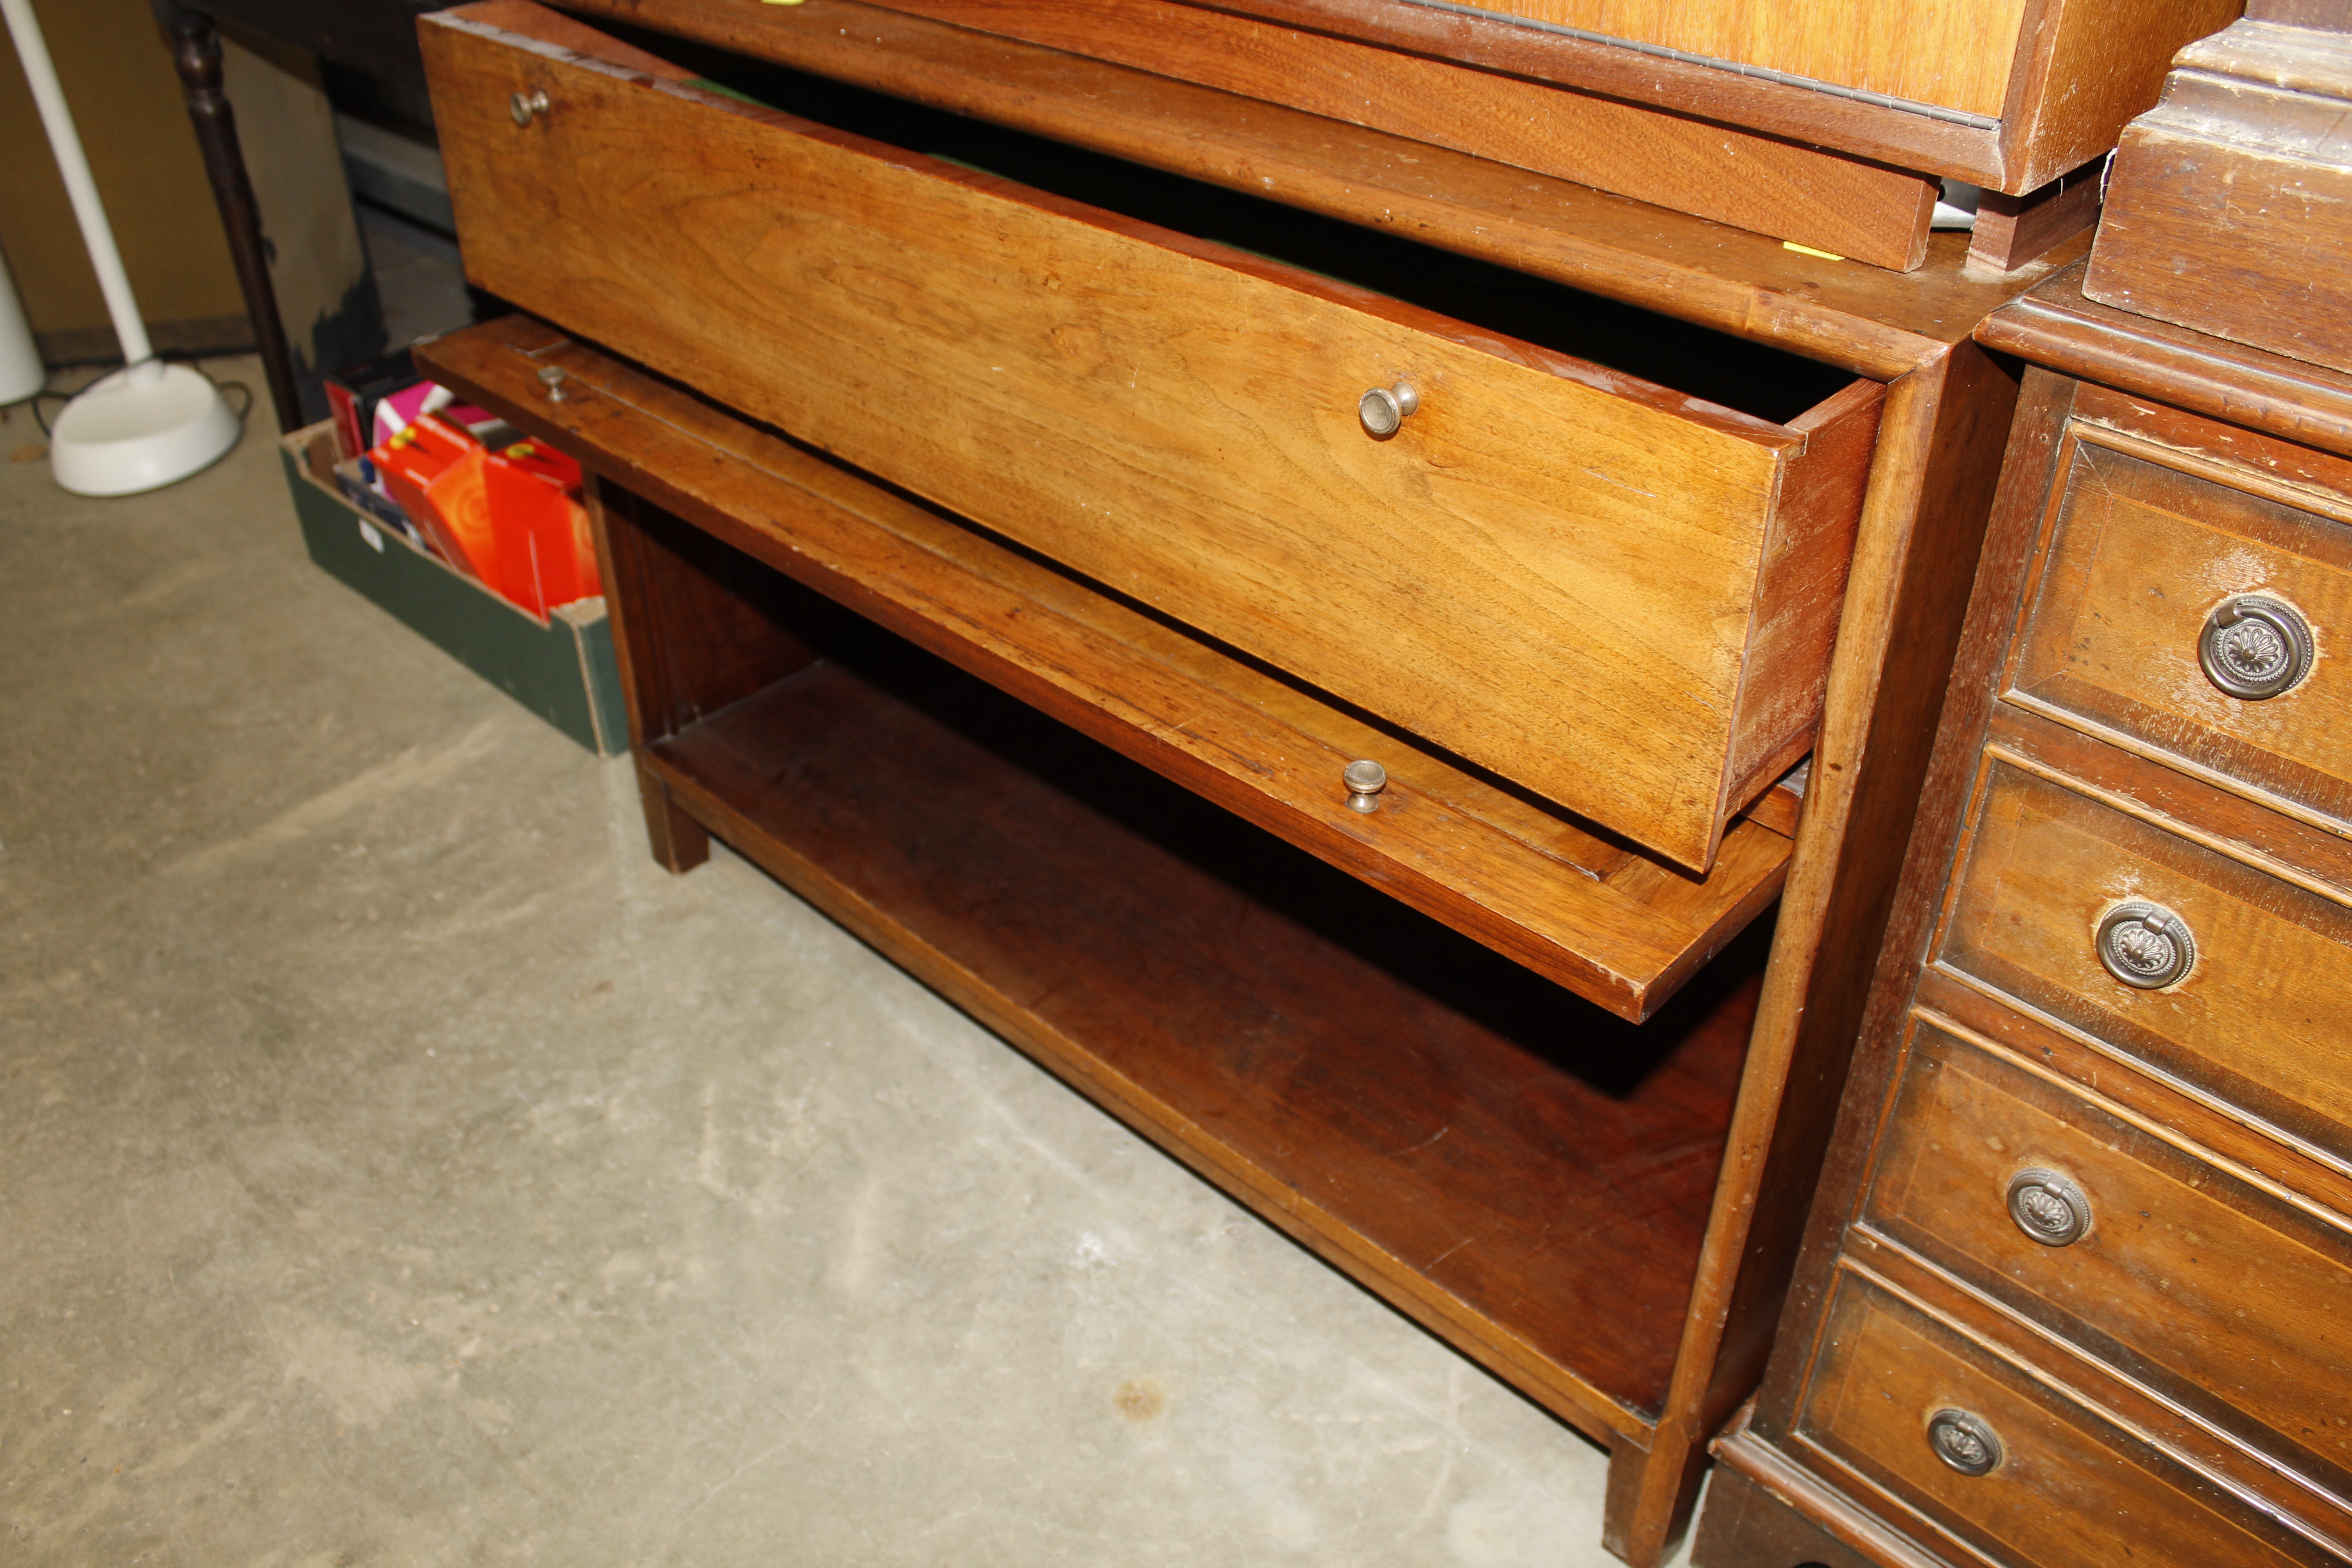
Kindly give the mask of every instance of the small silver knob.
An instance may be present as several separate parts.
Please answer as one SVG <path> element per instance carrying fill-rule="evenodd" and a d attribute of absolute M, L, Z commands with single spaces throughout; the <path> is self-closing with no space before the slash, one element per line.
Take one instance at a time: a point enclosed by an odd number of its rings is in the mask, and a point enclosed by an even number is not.
<path fill-rule="evenodd" d="M 2003 1447 L 1990 1426 L 1974 1413 L 1948 1408 L 1937 1412 L 1930 1419 L 1927 1431 L 1928 1442 L 1938 1458 L 1959 1474 L 1973 1477 L 1987 1474 L 2000 1463 Z"/>
<path fill-rule="evenodd" d="M 1359 408 L 1360 417 L 1366 430 L 1376 438 L 1385 439 L 1395 434 L 1405 417 L 1414 413 L 1419 405 L 1417 392 L 1408 384 L 1401 381 L 1391 387 L 1375 387 L 1365 392 L 1360 399 Z"/>
<path fill-rule="evenodd" d="M 516 124 L 520 127 L 528 127 L 535 114 L 546 114 L 551 107 L 547 91 L 541 90 L 530 95 L 518 90 L 510 95 L 509 104 L 510 113 Z"/>
<path fill-rule="evenodd" d="M 2030 1238 L 2050 1247 L 2064 1247 L 2079 1239 L 2089 1228 L 2091 1218 L 2090 1204 L 2079 1186 L 2061 1173 L 2042 1168 L 2030 1168 L 2013 1176 L 2007 1189 L 2007 1205 L 2013 1221 Z"/>
<path fill-rule="evenodd" d="M 547 365 L 540 368 L 537 374 L 539 379 L 546 389 L 549 402 L 564 402 L 568 395 L 562 384 L 569 374 L 564 368 L 555 365 Z"/>
<path fill-rule="evenodd" d="M 1379 805 L 1378 796 L 1386 787 L 1388 780 L 1384 768 L 1376 762 L 1366 760 L 1351 761 L 1343 770 L 1342 782 L 1349 792 L 1347 804 L 1351 810 L 1368 814 L 1376 811 Z"/>
<path fill-rule="evenodd" d="M 2162 989 L 2185 978 L 2196 963 L 2196 945 L 2189 930 L 2175 912 L 2146 900 L 2130 900 L 2116 908 L 2101 921 L 2095 931 L 2095 950 L 2104 967 L 2116 981 L 2139 989 Z"/>
<path fill-rule="evenodd" d="M 2224 693 L 2247 700 L 2259 700 L 2281 695 L 2300 682 L 2313 664 L 2314 644 L 2308 621 L 2295 607 L 2283 600 L 2262 595 L 2238 595 L 2223 601 L 2208 616 L 2199 642 L 2200 663 L 2210 682 Z"/>

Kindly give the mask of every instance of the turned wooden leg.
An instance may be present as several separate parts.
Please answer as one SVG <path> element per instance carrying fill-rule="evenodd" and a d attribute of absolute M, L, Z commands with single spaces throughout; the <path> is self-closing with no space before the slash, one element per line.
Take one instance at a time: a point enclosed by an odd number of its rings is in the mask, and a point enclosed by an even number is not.
<path fill-rule="evenodd" d="M 294 365 L 270 276 L 258 208 L 238 141 L 233 110 L 223 89 L 221 45 L 211 17 L 174 5 L 166 15 L 185 101 L 225 228 L 281 433 L 290 433 L 302 425 L 301 404 Z"/>

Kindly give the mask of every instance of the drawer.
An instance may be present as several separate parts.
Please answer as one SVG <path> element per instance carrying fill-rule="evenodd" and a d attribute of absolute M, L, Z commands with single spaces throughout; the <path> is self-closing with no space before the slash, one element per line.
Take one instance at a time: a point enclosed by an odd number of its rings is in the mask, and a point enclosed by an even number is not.
<path fill-rule="evenodd" d="M 2163 448 L 2077 423 L 2063 444 L 2047 530 L 2008 678 L 2011 700 L 2342 830 L 2352 821 L 2352 675 L 2338 660 L 2339 630 L 2352 626 L 2352 530 L 2343 520 L 2216 480 L 2221 464 L 2193 473 L 2166 461 Z M 2308 492 L 2312 506 L 2341 506 Z"/>
<path fill-rule="evenodd" d="M 1836 1279 L 1817 1362 L 1799 1416 L 1799 1437 L 2011 1568 L 2074 1568 L 2082 1564 L 2130 1564 L 2135 1568 L 2239 1568 L 2321 1561 L 2320 1553 L 2286 1546 L 2215 1484 L 1903 1300 L 1843 1270 Z M 1947 1450 L 1960 1459 L 1990 1466 L 1969 1474 L 1943 1457 Z"/>
<path fill-rule="evenodd" d="M 1814 729 L 1884 389 L 1855 381 L 1775 423 L 1324 277 L 718 93 L 515 0 L 428 16 L 421 29 L 469 276 L 479 285 L 1012 539 L 1690 868 L 1710 866 L 1727 821 L 1803 754 Z M 1418 403 L 1389 438 L 1374 438 L 1360 413 L 1368 391 L 1401 386 Z"/>
<path fill-rule="evenodd" d="M 2342 1492 L 2352 1462 L 2352 1248 L 2347 1230 L 2236 1177 L 2034 1072 L 1921 1018 L 1917 1020 L 1864 1208 L 1866 1224 L 2072 1339 L 2235 1436 Z"/>
<path fill-rule="evenodd" d="M 2352 1157 L 2352 913 L 2336 902 L 2057 784 L 1990 748 L 1936 951 L 1938 963 L 2077 1028 L 2341 1163 Z M 2157 931 L 2126 906 L 2176 921 L 2194 956 L 2186 976 L 2153 985 L 2125 983 L 2101 962 L 2101 927 L 2146 967 L 2181 951 L 2173 935 Z M 2166 981 L 2160 967 L 2138 980 Z"/>

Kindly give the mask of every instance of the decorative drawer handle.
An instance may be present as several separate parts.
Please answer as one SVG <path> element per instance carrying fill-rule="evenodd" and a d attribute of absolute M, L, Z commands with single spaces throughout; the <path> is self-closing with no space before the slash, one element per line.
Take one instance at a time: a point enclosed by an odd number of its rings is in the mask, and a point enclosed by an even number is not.
<path fill-rule="evenodd" d="M 2258 701 L 2285 693 L 2305 678 L 2314 659 L 2314 642 L 2308 620 L 2287 602 L 2263 595 L 2238 595 L 2223 601 L 2208 616 L 2199 644 L 2200 663 L 2211 684 L 2231 696 Z"/>
<path fill-rule="evenodd" d="M 2189 974 L 2196 961 L 2196 944 L 2189 928 L 2175 912 L 2146 900 L 2131 900 L 2111 910 L 2096 927 L 2095 947 L 2102 964 L 2116 981 L 2139 989 L 2159 989 L 2174 984 Z"/>
<path fill-rule="evenodd" d="M 2091 1211 L 2088 1200 L 2077 1184 L 2061 1173 L 2047 1169 L 2032 1168 L 2019 1172 L 2007 1186 L 2007 1205 L 2013 1221 L 2028 1237 L 2049 1247 L 2064 1247 L 2080 1238 L 2090 1227 Z"/>
<path fill-rule="evenodd" d="M 548 400 L 551 402 L 563 402 L 569 397 L 564 385 L 569 373 L 562 366 L 547 365 L 540 368 L 536 375 L 545 388 Z"/>
<path fill-rule="evenodd" d="M 1953 1469 L 1966 1476 L 1982 1476 L 1999 1466 L 2004 1454 L 2001 1444 L 1990 1426 L 1974 1413 L 1948 1408 L 1937 1412 L 1930 1419 L 1927 1430 L 1928 1442 L 1938 1458 Z"/>
<path fill-rule="evenodd" d="M 520 127 L 529 127 L 535 114 L 547 114 L 551 107 L 547 91 L 541 90 L 530 94 L 516 91 L 510 95 L 509 104 L 510 113 L 516 124 Z"/>
<path fill-rule="evenodd" d="M 1349 793 L 1346 804 L 1356 812 L 1368 814 L 1379 810 L 1379 795 L 1386 787 L 1388 779 L 1383 766 L 1375 761 L 1356 760 L 1347 764 L 1342 773 L 1342 782 Z"/>
<path fill-rule="evenodd" d="M 1408 384 L 1401 381 L 1391 387 L 1375 387 L 1365 392 L 1360 400 L 1359 408 L 1360 417 L 1366 430 L 1376 438 L 1386 439 L 1396 433 L 1404 418 L 1416 411 L 1419 405 L 1417 391 Z"/>

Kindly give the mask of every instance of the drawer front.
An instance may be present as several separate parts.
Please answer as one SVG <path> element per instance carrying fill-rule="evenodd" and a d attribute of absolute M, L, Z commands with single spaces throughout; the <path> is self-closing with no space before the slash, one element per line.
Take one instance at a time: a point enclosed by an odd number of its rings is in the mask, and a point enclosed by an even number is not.
<path fill-rule="evenodd" d="M 2308 1472 L 2316 1465 L 2337 1486 L 2352 1469 L 2352 1235 L 2231 1176 L 2046 1079 L 1919 1019 L 1864 1207 L 1868 1224 L 2111 1359 L 2261 1448 L 2302 1450 L 2288 1460 Z"/>
<path fill-rule="evenodd" d="M 2130 1438 L 2092 1412 L 2006 1363 L 1930 1316 L 1848 1273 L 1841 1273 L 1799 1421 L 1802 1437 L 2003 1563 L 2021 1568 L 2074 1568 L 2083 1564 L 2131 1564 L 2135 1568 L 2242 1568 L 2302 1561 L 2247 1528 L 2219 1488 Z M 1943 1430 L 1970 1428 L 1979 1447 L 1948 1439 L 1948 1449 L 1962 1458 L 1994 1459 L 1981 1473 L 1964 1473 L 1941 1457 L 1934 1435 L 1940 1418 Z"/>
<path fill-rule="evenodd" d="M 2336 824 L 2352 822 L 2352 678 L 2335 647 L 2340 628 L 2352 626 L 2352 526 L 2165 465 L 2147 449 L 2078 426 L 2064 447 L 2050 527 L 2010 674 L 2011 697 L 2061 720 L 2123 736 L 2135 746 L 2301 813 Z M 2233 694 L 2283 678 L 2305 670 L 2287 689 L 2270 695 Z"/>
<path fill-rule="evenodd" d="M 2343 1159 L 2352 1157 L 2352 910 L 2035 774 L 1990 751 L 1937 953 L 1940 963 L 2070 1024 Z M 2099 956 L 2100 928 L 2113 917 L 2115 941 L 2136 945 L 2140 961 L 2156 963 L 2179 948 L 2128 917 L 2129 905 L 2168 912 L 2184 927 L 2195 958 L 2185 978 L 2148 989 L 2116 979 Z"/>
<path fill-rule="evenodd" d="M 1693 868 L 1709 865 L 1725 822 L 1810 744 L 1882 391 L 1861 382 L 1789 426 L 1772 425 L 1280 266 L 443 12 L 422 28 L 468 273 L 478 284 L 1057 559 Z M 1402 382 L 1420 402 L 1391 439 L 1368 435 L 1359 399 Z M 521 126 L 509 113 L 515 93 L 549 103 Z"/>

